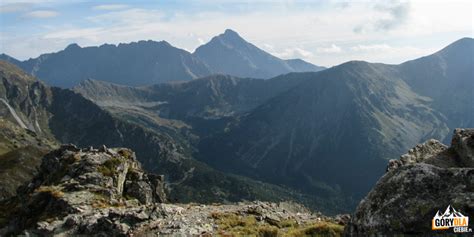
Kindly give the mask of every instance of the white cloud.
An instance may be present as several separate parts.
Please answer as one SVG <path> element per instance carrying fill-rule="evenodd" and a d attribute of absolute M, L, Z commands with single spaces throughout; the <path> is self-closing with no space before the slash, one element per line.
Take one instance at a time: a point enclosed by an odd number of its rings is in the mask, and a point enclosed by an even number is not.
<path fill-rule="evenodd" d="M 404 1 L 394 0 L 396 1 L 388 2 L 384 1 L 383 3 L 379 3 L 373 8 L 384 13 L 388 14 L 388 17 L 382 18 L 377 20 L 374 24 L 375 29 L 384 31 L 393 29 L 405 23 L 410 15 L 410 1 Z"/>
<path fill-rule="evenodd" d="M 315 50 L 319 53 L 339 53 L 343 52 L 342 48 L 334 44 L 330 44 L 332 45 L 328 47 L 319 47 Z"/>
<path fill-rule="evenodd" d="M 392 46 L 386 43 L 379 43 L 377 44 L 360 44 L 350 47 L 350 51 L 348 51 L 346 56 L 351 58 L 352 60 L 356 60 L 365 59 L 366 61 L 377 62 L 394 63 L 398 63 L 419 57 L 431 54 L 440 49 L 441 48 L 422 48 L 406 45 L 408 46 Z"/>
<path fill-rule="evenodd" d="M 47 34 L 42 37 L 43 39 L 58 40 L 71 40 L 71 43 L 74 42 L 79 39 L 84 39 L 92 41 L 98 40 L 100 35 L 103 30 L 102 28 L 98 27 L 94 28 L 89 28 L 75 29 L 65 30 L 54 32 Z"/>
<path fill-rule="evenodd" d="M 446 1 L 415 1 L 411 1 L 408 8 L 396 4 L 380 5 L 381 1 L 352 1 L 348 4 L 335 4 L 317 8 L 307 0 L 305 7 L 292 8 L 291 4 L 281 8 L 276 7 L 268 1 L 269 7 L 264 9 L 250 8 L 245 11 L 236 11 L 202 10 L 191 11 L 161 8 L 139 8 L 135 6 L 111 11 L 89 11 L 90 14 L 81 19 L 71 19 L 61 10 L 60 23 L 53 24 L 48 28 L 39 25 L 31 34 L 32 23 L 27 28 L 22 25 L 8 25 L 17 31 L 7 32 L 0 24 L 0 52 L 8 53 L 23 59 L 43 53 L 60 50 L 73 41 L 83 46 L 98 45 L 105 43 L 117 43 L 151 39 L 156 40 L 165 40 L 178 47 L 192 50 L 228 28 L 236 30 L 241 36 L 257 46 L 279 57 L 299 57 L 319 65 L 330 66 L 356 59 L 376 62 L 397 63 L 432 52 L 463 36 L 474 36 L 472 17 L 472 2 Z M 381 32 L 385 21 L 398 18 L 405 23 L 394 26 L 385 22 L 389 29 Z M 353 31 L 357 26 L 361 26 L 360 34 Z M 226 9 L 225 1 L 217 9 Z M 248 1 L 249 6 L 254 6 L 252 1 Z M 377 31 L 376 26 L 382 27 Z"/>
<path fill-rule="evenodd" d="M 386 44 L 373 44 L 369 45 L 359 45 L 351 47 L 351 50 L 354 51 L 358 52 L 361 51 L 382 51 L 390 49 L 392 49 L 393 48 Z"/>
<path fill-rule="evenodd" d="M 31 8 L 31 4 L 27 3 L 13 3 L 9 4 L 4 4 L 0 5 L 0 13 L 9 13 L 26 11 L 30 9 Z"/>
<path fill-rule="evenodd" d="M 104 10 L 109 11 L 120 10 L 128 8 L 130 6 L 123 4 L 106 4 L 104 5 L 98 5 L 93 7 L 92 9 L 95 10 Z"/>
<path fill-rule="evenodd" d="M 49 18 L 58 16 L 59 14 L 58 12 L 50 10 L 37 10 L 35 11 L 31 11 L 23 15 L 24 17 L 33 18 Z"/>
<path fill-rule="evenodd" d="M 293 47 L 295 48 L 288 48 L 284 50 L 281 52 L 275 52 L 271 50 L 270 49 L 270 53 L 278 57 L 286 59 L 301 58 L 305 59 L 313 56 L 313 53 L 309 51 L 298 47 Z"/>
<path fill-rule="evenodd" d="M 117 27 L 118 25 L 126 27 L 133 26 L 137 26 L 141 24 L 154 23 L 164 16 L 160 11 L 152 9 L 131 8 L 129 9 L 124 9 L 124 10 L 108 12 L 88 17 L 85 19 L 92 23 L 102 25 L 107 24 L 111 27 Z"/>
<path fill-rule="evenodd" d="M 369 31 L 389 31 L 397 28 L 407 22 L 411 14 L 411 2 L 407 1 L 394 0 L 390 1 L 375 1 L 372 6 L 368 6 L 372 9 L 368 9 L 368 13 L 372 15 L 371 19 L 365 22 L 359 24 L 354 27 L 353 30 L 356 33 L 365 33 Z"/>

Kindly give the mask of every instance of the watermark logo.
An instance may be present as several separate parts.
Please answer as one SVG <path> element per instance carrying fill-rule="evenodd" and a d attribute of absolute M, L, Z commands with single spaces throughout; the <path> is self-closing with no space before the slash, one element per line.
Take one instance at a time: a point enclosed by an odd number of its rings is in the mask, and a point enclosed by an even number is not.
<path fill-rule="evenodd" d="M 472 232 L 472 230 L 469 226 L 469 217 L 464 215 L 449 205 L 442 215 L 439 210 L 437 212 L 432 220 L 432 230 L 447 230 L 453 228 L 454 233 L 459 233 Z"/>

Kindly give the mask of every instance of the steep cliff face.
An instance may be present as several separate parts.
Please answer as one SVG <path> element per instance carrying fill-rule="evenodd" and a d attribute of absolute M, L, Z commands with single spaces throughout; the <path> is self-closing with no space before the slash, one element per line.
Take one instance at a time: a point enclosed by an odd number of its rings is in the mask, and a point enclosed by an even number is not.
<path fill-rule="evenodd" d="M 52 100 L 52 94 L 50 90 L 40 82 L 35 80 L 12 64 L 0 60 L 0 200 L 6 199 L 15 195 L 17 187 L 23 183 L 31 179 L 37 172 L 37 168 L 41 162 L 41 157 L 56 146 L 56 142 L 48 126 L 51 115 L 47 108 Z"/>
<path fill-rule="evenodd" d="M 47 108 L 52 102 L 52 93 L 49 88 L 39 81 L 28 75 L 12 64 L 0 60 L 0 117 L 4 118 L 25 129 L 35 132 L 36 134 L 52 138 L 51 134 L 48 128 L 48 122 L 51 115 Z"/>
<path fill-rule="evenodd" d="M 473 163 L 474 141 L 474 129 L 456 129 L 453 136 L 451 146 L 447 147 L 434 140 L 418 145 L 412 149 L 398 160 L 391 160 L 386 173 L 378 182 L 371 192 L 362 200 L 357 209 L 350 224 L 346 229 L 346 235 L 393 234 L 442 234 L 446 232 L 432 232 L 431 227 L 431 221 L 439 209 L 443 210 L 450 205 L 465 215 L 473 217 L 474 213 L 474 167 Z"/>

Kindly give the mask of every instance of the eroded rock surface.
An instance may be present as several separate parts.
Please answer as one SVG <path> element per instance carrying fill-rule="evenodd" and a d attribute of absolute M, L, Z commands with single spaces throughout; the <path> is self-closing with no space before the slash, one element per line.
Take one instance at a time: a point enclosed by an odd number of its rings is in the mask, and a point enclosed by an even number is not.
<path fill-rule="evenodd" d="M 73 145 L 63 145 L 60 149 L 54 150 L 43 157 L 39 172 L 29 183 L 19 188 L 17 192 L 18 196 L 2 203 L 2 222 L 7 226 L 1 230 L 0 234 L 18 234 L 24 231 L 31 233 L 43 235 L 56 234 L 72 234 L 81 233 L 88 234 L 113 229 L 125 234 L 131 227 L 121 226 L 122 221 L 133 224 L 138 222 L 142 219 L 147 219 L 151 216 L 161 216 L 160 211 L 147 205 L 166 201 L 163 177 L 154 175 L 149 175 L 143 171 L 133 152 L 126 148 L 109 149 L 104 146 L 98 149 L 91 148 L 80 149 Z M 111 217 L 107 220 L 119 221 L 107 224 L 101 223 L 103 217 Z"/>
<path fill-rule="evenodd" d="M 345 231 L 346 235 L 395 234 L 428 234 L 433 235 L 446 233 L 436 233 L 431 230 L 431 220 L 438 210 L 445 209 L 449 204 L 468 216 L 474 216 L 474 167 L 473 162 L 474 142 L 474 129 L 455 129 L 453 137 L 451 147 L 447 147 L 435 140 L 430 140 L 412 149 L 396 161 L 390 161 L 386 173 L 367 196 L 362 200 Z"/>

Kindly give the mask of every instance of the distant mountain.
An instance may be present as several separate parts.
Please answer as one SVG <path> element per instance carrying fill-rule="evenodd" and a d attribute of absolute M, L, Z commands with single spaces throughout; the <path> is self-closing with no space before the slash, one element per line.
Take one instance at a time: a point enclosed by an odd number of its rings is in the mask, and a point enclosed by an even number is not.
<path fill-rule="evenodd" d="M 0 53 L 0 60 L 3 60 L 13 64 L 18 65 L 22 62 L 6 54 L 2 53 L 1 55 Z"/>
<path fill-rule="evenodd" d="M 418 94 L 432 98 L 432 107 L 437 110 L 447 117 L 450 130 L 459 127 L 465 127 L 469 128 L 474 127 L 474 39 L 470 38 L 463 38 L 453 43 L 434 54 L 404 63 L 399 66 L 403 78 L 410 87 Z M 445 142 L 449 143 L 449 136 Z"/>
<path fill-rule="evenodd" d="M 235 32 L 228 30 L 224 34 L 216 37 L 209 43 L 202 46 L 193 54 L 175 47 L 164 41 L 144 41 L 115 45 L 105 44 L 98 47 L 81 47 L 75 43 L 58 52 L 45 54 L 25 61 L 19 61 L 5 54 L 0 54 L 0 59 L 10 62 L 20 67 L 25 71 L 40 79 L 50 85 L 65 88 L 70 88 L 87 79 L 93 79 L 131 86 L 143 86 L 172 81 L 185 81 L 216 74 L 225 74 L 240 77 L 268 78 L 291 72 L 316 71 L 324 69 L 301 60 L 282 60 L 267 53 L 244 40 Z"/>
<path fill-rule="evenodd" d="M 148 103 L 163 118 L 186 120 L 193 118 L 214 119 L 230 116 L 243 113 L 255 108 L 270 98 L 295 86 L 308 78 L 298 75 L 298 77 L 285 76 L 279 77 L 269 80 L 240 78 L 224 75 L 214 75 L 186 82 L 163 83 L 146 87 L 130 87 L 94 80 L 86 80 L 74 88 L 74 90 L 101 105 L 108 106 L 120 105 L 126 103 L 131 104 Z"/>
<path fill-rule="evenodd" d="M 472 54 L 473 39 L 463 39 L 452 44 L 439 52 L 429 56 L 399 65 L 374 64 L 358 61 L 353 61 L 316 73 L 304 74 L 311 79 L 302 82 L 295 87 L 272 98 L 251 111 L 241 115 L 227 126 L 225 131 L 200 141 L 198 158 L 218 169 L 245 175 L 272 183 L 282 184 L 308 192 L 330 197 L 335 195 L 349 197 L 359 200 L 369 189 L 384 170 L 384 160 L 397 157 L 401 152 L 429 137 L 446 140 L 450 130 L 457 126 L 468 126 L 474 116 L 473 99 L 474 84 Z"/>
<path fill-rule="evenodd" d="M 103 45 L 99 47 L 88 47 L 82 48 L 76 44 L 71 44 L 64 50 L 54 53 L 46 54 L 34 59 L 30 59 L 19 64 L 19 66 L 29 73 L 39 78 L 50 85 L 69 88 L 88 78 L 100 78 L 101 80 L 134 86 L 155 84 L 160 82 L 178 80 L 189 80 L 211 74 L 208 67 L 195 58 L 195 57 L 186 51 L 174 47 L 164 41 L 159 42 L 151 41 L 140 41 L 135 43 L 114 45 Z"/>
<path fill-rule="evenodd" d="M 270 78 L 282 74 L 291 72 L 312 71 L 317 71 L 325 69 L 300 60 L 292 60 L 286 61 L 276 57 L 262 50 L 240 37 L 237 32 L 228 29 L 223 33 L 211 39 L 211 41 L 197 48 L 193 54 L 207 64 L 213 72 L 232 75 L 240 77 L 263 78 Z"/>
<path fill-rule="evenodd" d="M 223 133 L 201 141 L 199 157 L 205 162 L 219 169 L 234 173 L 243 174 L 268 182 L 282 184 L 312 193 L 328 196 L 352 196 L 356 201 L 366 193 L 382 173 L 385 159 L 396 157 L 403 150 L 428 136 L 442 138 L 447 135 L 449 131 L 442 115 L 430 108 L 429 99 L 418 95 L 403 81 L 393 67 L 381 64 L 371 64 L 364 62 L 349 62 L 312 75 L 312 78 L 277 96 L 248 113 L 243 115 Z"/>

